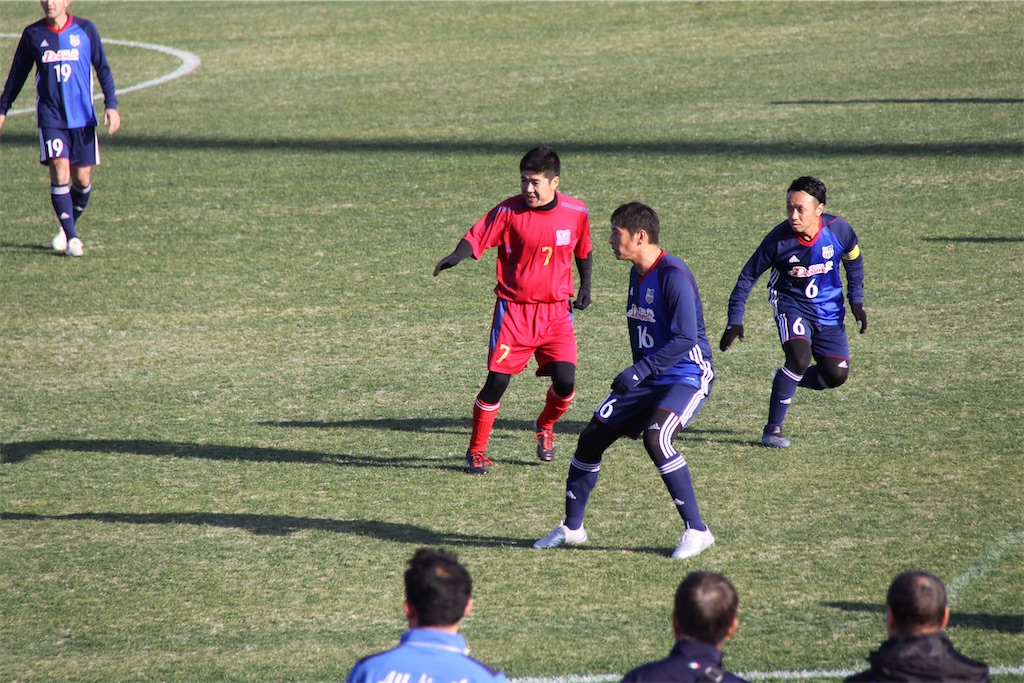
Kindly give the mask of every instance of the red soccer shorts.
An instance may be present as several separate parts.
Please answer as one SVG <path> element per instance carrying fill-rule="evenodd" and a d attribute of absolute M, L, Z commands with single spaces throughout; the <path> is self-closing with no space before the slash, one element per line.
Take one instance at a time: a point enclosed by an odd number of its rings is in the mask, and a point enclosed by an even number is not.
<path fill-rule="evenodd" d="M 535 356 L 538 364 L 537 375 L 544 375 L 547 364 L 557 362 L 577 363 L 577 349 L 570 302 L 522 304 L 498 299 L 495 308 L 490 337 L 488 360 L 488 370 L 504 374 L 519 374 L 524 370 L 531 356 Z"/>

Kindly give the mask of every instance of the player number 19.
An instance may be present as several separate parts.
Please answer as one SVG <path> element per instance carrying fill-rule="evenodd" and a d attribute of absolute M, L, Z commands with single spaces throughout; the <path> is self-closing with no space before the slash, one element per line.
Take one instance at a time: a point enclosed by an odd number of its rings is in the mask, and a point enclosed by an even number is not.
<path fill-rule="evenodd" d="M 70 80 L 72 69 L 71 65 L 66 63 L 60 63 L 58 64 L 54 64 L 54 69 L 58 82 L 66 82 Z"/>
<path fill-rule="evenodd" d="M 54 139 L 48 139 L 44 141 L 47 149 L 47 157 L 51 159 L 59 157 L 63 150 L 63 142 L 59 137 Z"/>

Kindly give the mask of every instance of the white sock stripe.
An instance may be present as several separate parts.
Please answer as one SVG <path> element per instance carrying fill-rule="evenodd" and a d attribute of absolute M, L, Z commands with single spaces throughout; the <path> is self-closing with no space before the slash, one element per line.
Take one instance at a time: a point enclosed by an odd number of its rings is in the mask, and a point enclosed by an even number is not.
<path fill-rule="evenodd" d="M 687 466 L 685 459 L 681 454 L 676 454 L 667 462 L 657 468 L 660 475 L 666 475 L 684 468 Z"/>
<path fill-rule="evenodd" d="M 600 468 L 600 462 L 596 463 L 588 463 L 577 460 L 574 455 L 570 461 L 570 468 L 575 468 L 582 471 L 590 473 L 599 472 Z"/>
<path fill-rule="evenodd" d="M 495 404 L 487 404 L 482 402 L 478 399 L 475 399 L 474 404 L 477 407 L 486 412 L 492 412 L 498 410 L 500 406 L 500 401 Z"/>
<path fill-rule="evenodd" d="M 797 374 L 793 372 L 784 366 L 780 366 L 780 371 L 793 380 L 799 382 L 803 378 L 803 374 Z"/>

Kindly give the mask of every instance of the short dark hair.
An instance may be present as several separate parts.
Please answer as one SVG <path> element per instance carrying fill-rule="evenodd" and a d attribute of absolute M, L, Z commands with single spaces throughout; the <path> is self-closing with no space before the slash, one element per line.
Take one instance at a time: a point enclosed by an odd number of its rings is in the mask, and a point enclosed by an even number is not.
<path fill-rule="evenodd" d="M 407 601 L 416 609 L 419 626 L 448 626 L 458 623 L 464 615 L 472 590 L 472 582 L 469 572 L 459 562 L 456 556 L 443 551 L 420 548 L 410 560 L 404 576 Z"/>
<path fill-rule="evenodd" d="M 560 160 L 558 155 L 552 148 L 545 146 L 539 146 L 531 149 L 524 155 L 520 163 L 520 173 L 527 173 L 534 174 L 539 173 L 550 179 L 560 175 Z"/>
<path fill-rule="evenodd" d="M 794 180 L 789 187 L 787 194 L 793 192 L 802 191 L 812 196 L 822 204 L 826 204 L 827 193 L 826 186 L 820 179 L 810 176 L 804 176 Z"/>
<path fill-rule="evenodd" d="M 675 597 L 674 610 L 681 635 L 689 639 L 717 646 L 726 639 L 738 612 L 739 597 L 732 584 L 723 575 L 705 571 L 696 571 L 687 575 L 678 587 Z"/>
<path fill-rule="evenodd" d="M 947 605 L 946 590 L 941 580 L 926 571 L 908 571 L 900 574 L 894 579 L 888 590 L 886 601 L 890 609 L 895 626 L 900 632 L 911 631 L 921 628 L 942 627 Z"/>
<path fill-rule="evenodd" d="M 618 207 L 611 216 L 611 222 L 612 226 L 626 229 L 632 237 L 641 229 L 647 232 L 651 244 L 658 244 L 660 236 L 660 222 L 657 214 L 651 207 L 639 202 L 629 202 Z"/>

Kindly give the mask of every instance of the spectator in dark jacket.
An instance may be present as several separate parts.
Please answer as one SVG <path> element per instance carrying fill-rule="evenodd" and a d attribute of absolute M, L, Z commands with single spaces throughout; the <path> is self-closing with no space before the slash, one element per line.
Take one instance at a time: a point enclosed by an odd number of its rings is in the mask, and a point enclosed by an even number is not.
<path fill-rule="evenodd" d="M 878 650 L 871 652 L 868 658 L 871 668 L 846 679 L 849 683 L 933 681 L 974 683 L 989 681 L 989 670 L 986 664 L 965 657 L 956 650 L 944 632 L 949 616 L 945 587 L 940 580 L 931 574 L 921 571 L 908 571 L 897 576 L 890 586 L 887 596 L 885 618 L 889 637 Z"/>
<path fill-rule="evenodd" d="M 626 673 L 622 683 L 696 683 L 706 681 L 717 683 L 747 683 L 742 679 L 723 669 L 721 648 L 735 633 L 738 627 L 738 595 L 730 582 L 721 575 L 704 571 L 696 571 L 687 575 L 676 591 L 672 622 L 676 642 L 667 658 L 645 664 Z"/>

